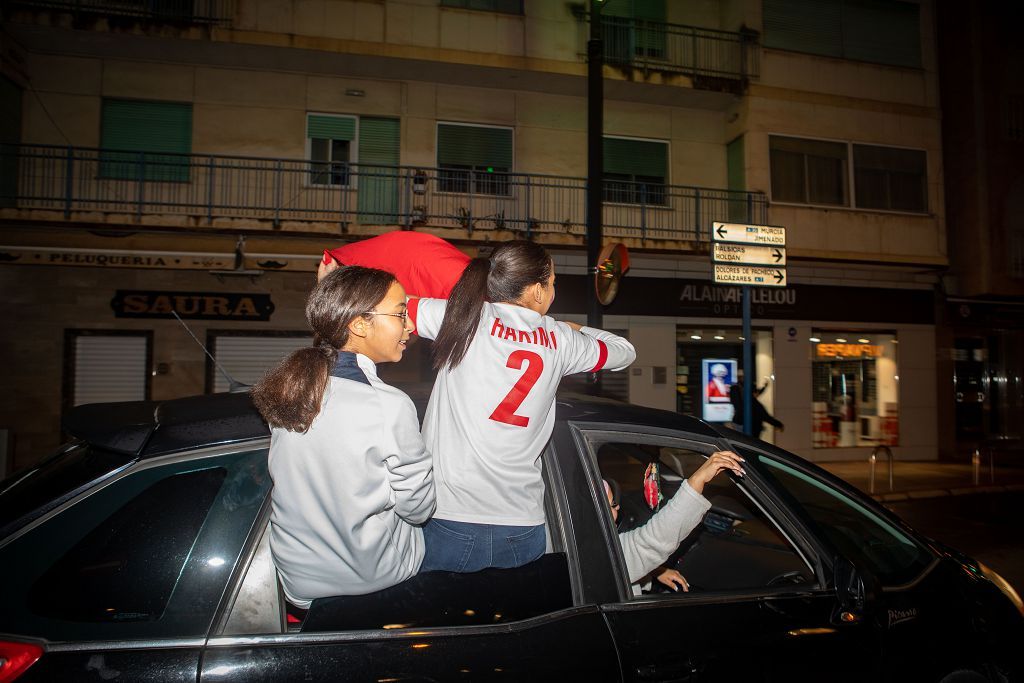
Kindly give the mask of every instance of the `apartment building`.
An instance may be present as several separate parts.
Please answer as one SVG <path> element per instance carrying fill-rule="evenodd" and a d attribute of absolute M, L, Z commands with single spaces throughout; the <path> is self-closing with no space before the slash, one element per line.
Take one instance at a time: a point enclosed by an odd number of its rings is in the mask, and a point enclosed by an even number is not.
<path fill-rule="evenodd" d="M 495 241 L 521 237 L 541 241 L 555 254 L 558 286 L 555 315 L 584 321 L 588 286 L 584 253 L 586 166 L 586 43 L 592 22 L 601 22 L 604 45 L 604 236 L 629 247 L 633 266 L 605 315 L 605 328 L 625 331 L 640 351 L 635 367 L 605 382 L 608 392 L 635 403 L 701 415 L 708 368 L 722 360 L 765 387 L 760 399 L 787 427 L 764 437 L 813 460 L 865 459 L 880 445 L 904 459 L 937 458 L 936 286 L 948 264 L 934 3 L 891 0 L 605 0 L 592 18 L 590 3 L 537 0 L 13 0 L 4 4 L 0 51 L 3 122 L 0 126 L 0 270 L 7 327 L 0 339 L 8 367 L 0 410 L 0 428 L 8 431 L 7 469 L 31 463 L 58 442 L 60 411 L 89 401 L 157 398 L 228 389 L 227 381 L 176 319 L 175 312 L 235 379 L 250 383 L 286 351 L 307 342 L 302 308 L 321 249 L 392 229 L 431 231 L 474 255 Z M 753 291 L 755 368 L 742 368 L 739 288 L 712 283 L 708 244 L 714 220 L 776 225 L 788 229 L 788 287 Z M 422 342 L 385 375 L 396 382 L 429 379 Z"/>

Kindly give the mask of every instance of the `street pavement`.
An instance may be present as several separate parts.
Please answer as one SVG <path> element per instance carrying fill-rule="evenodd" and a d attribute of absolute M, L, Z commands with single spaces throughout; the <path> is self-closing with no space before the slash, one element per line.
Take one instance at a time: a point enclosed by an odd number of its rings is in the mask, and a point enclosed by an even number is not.
<path fill-rule="evenodd" d="M 889 490 L 888 477 L 888 463 L 882 458 L 876 463 L 874 488 L 870 486 L 869 465 L 866 461 L 821 463 L 816 464 L 884 503 L 952 496 L 976 494 L 993 494 L 1024 491 L 1024 467 L 1002 466 L 991 467 L 986 460 L 977 471 L 977 483 L 975 483 L 975 471 L 970 463 L 930 461 L 894 461 L 893 488 Z"/>

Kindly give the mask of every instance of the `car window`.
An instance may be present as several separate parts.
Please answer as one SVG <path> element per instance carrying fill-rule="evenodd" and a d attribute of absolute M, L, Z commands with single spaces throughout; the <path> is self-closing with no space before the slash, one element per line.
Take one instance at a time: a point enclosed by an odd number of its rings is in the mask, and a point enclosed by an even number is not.
<path fill-rule="evenodd" d="M 62 449 L 56 454 L 31 469 L 17 473 L 0 483 L 0 539 L 5 537 L 27 523 L 85 489 L 98 479 L 131 463 L 135 456 L 96 448 L 87 444 L 72 444 Z"/>
<path fill-rule="evenodd" d="M 164 637 L 205 637 L 225 586 L 270 487 L 265 450 L 213 455 L 184 460 L 179 457 L 142 463 L 16 537 L 0 548 L 0 561 L 5 569 L 5 581 L 0 584 L 0 600 L 6 606 L 0 618 L 0 631 L 57 640 L 110 640 Z"/>
<path fill-rule="evenodd" d="M 632 587 L 633 594 L 673 594 L 666 570 L 674 570 L 683 576 L 692 594 L 709 591 L 746 591 L 813 583 L 816 575 L 795 547 L 756 502 L 728 476 L 720 474 L 705 486 L 703 494 L 712 506 L 702 520 L 656 568 Z M 626 533 L 637 533 L 677 494 L 685 479 L 706 461 L 707 454 L 678 444 L 632 443 L 619 435 L 608 441 L 591 441 L 601 475 L 617 495 L 618 517 L 616 528 L 621 543 Z M 605 505 L 602 513 L 611 524 L 614 513 Z M 653 482 L 660 488 L 661 501 L 654 498 Z"/>
<path fill-rule="evenodd" d="M 912 581 L 935 559 L 925 547 L 873 509 L 868 501 L 860 501 L 821 479 L 776 459 L 743 449 L 745 457 L 758 457 L 765 472 L 778 486 L 789 494 L 812 521 L 818 533 L 831 542 L 836 549 L 858 565 L 870 571 L 885 585 L 899 585 Z"/>

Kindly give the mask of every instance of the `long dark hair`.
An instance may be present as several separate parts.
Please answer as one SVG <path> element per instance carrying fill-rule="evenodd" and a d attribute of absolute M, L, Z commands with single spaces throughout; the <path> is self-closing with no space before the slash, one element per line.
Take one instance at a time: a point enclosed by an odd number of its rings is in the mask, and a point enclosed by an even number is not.
<path fill-rule="evenodd" d="M 251 391 L 252 399 L 258 411 L 271 426 L 297 432 L 306 432 L 318 414 L 331 371 L 340 349 L 348 342 L 350 322 L 376 307 L 396 280 L 392 273 L 353 265 L 332 271 L 314 287 L 307 301 L 305 313 L 308 325 L 313 332 L 313 345 L 293 352 L 266 375 Z"/>
<path fill-rule="evenodd" d="M 495 249 L 490 258 L 473 258 L 449 295 L 445 314 L 433 346 L 433 362 L 435 369 L 454 368 L 459 365 L 467 352 L 480 321 L 484 301 L 516 303 L 527 287 L 537 283 L 546 284 L 552 273 L 552 260 L 546 249 L 538 244 L 523 240 L 504 242 Z"/>

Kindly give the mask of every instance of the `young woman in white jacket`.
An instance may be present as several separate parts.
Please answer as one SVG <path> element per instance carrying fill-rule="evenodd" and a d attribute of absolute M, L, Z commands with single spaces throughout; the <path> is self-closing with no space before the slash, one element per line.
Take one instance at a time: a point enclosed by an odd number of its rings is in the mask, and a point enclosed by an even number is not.
<path fill-rule="evenodd" d="M 252 390 L 253 402 L 272 428 L 269 466 L 273 482 L 270 546 L 288 600 L 303 609 L 320 597 L 369 593 L 394 585 L 416 574 L 425 552 L 421 525 L 434 510 L 435 494 L 430 455 L 421 437 L 415 407 L 407 395 L 377 378 L 376 363 L 400 361 L 410 333 L 405 292 L 392 274 L 379 270 L 352 266 L 336 269 L 317 283 L 308 300 L 305 316 L 314 334 L 313 345 L 290 355 Z"/>
<path fill-rule="evenodd" d="M 562 377 L 571 373 L 626 368 L 635 358 L 635 350 L 627 340 L 609 332 L 558 321 L 546 315 L 555 297 L 555 276 L 553 260 L 542 246 L 525 240 L 501 243 L 488 258 L 472 259 L 448 298 L 410 300 L 410 315 L 421 338 L 434 339 L 434 362 L 439 371 L 424 418 L 423 436 L 433 456 L 437 488 L 437 512 L 424 528 L 427 553 L 420 571 L 441 570 L 468 572 L 490 567 L 517 567 L 536 559 L 545 552 L 545 540 L 541 453 L 554 427 L 556 390 Z"/>

